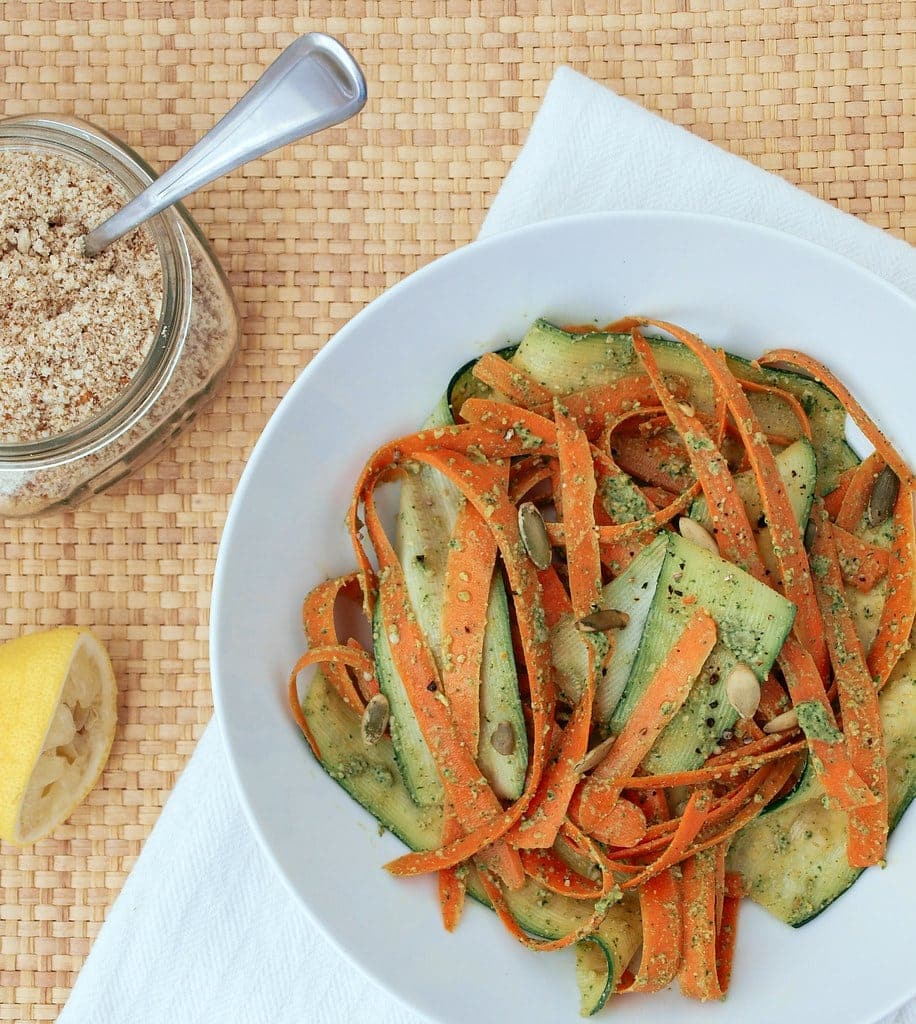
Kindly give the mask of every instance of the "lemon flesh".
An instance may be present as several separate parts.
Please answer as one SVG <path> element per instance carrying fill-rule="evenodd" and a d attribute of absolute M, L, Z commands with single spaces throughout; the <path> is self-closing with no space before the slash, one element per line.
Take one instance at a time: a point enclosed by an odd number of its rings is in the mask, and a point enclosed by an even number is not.
<path fill-rule="evenodd" d="M 0 645 L 0 837 L 17 845 L 27 845 L 48 834 L 71 814 L 96 783 L 108 757 L 115 732 L 117 716 L 117 685 L 107 652 L 90 631 L 77 627 L 63 627 L 28 635 Z"/>

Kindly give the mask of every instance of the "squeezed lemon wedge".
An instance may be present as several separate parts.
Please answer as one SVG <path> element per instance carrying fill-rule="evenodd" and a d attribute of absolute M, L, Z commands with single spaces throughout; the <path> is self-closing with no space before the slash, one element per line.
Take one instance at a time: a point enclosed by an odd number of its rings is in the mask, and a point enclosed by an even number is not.
<path fill-rule="evenodd" d="M 107 651 L 90 631 L 77 627 L 61 627 L 16 638 L 0 646 L 0 838 L 20 846 L 30 844 L 54 830 L 89 793 L 103 770 L 114 738 L 117 719 L 117 684 Z"/>

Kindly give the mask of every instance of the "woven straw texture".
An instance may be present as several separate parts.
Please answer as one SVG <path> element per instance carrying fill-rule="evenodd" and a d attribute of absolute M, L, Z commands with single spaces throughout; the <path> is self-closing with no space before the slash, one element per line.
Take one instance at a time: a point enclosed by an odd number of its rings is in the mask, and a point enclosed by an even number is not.
<path fill-rule="evenodd" d="M 316 349 L 367 302 L 414 268 L 472 239 L 523 138 L 555 67 L 566 63 L 697 133 L 880 226 L 916 241 L 916 3 L 789 4 L 781 0 L 628 0 L 622 3 L 516 0 L 344 0 L 71 2 L 5 0 L 0 6 L 1 109 L 8 115 L 55 108 L 91 119 L 119 135 L 161 168 L 175 159 L 233 102 L 294 36 L 316 28 L 344 38 L 366 70 L 371 99 L 358 121 L 249 165 L 189 199 L 189 204 L 231 277 L 244 315 L 244 346 L 226 389 L 177 443 L 136 478 L 78 511 L 31 523 L 8 523 L 0 534 L 0 571 L 6 579 L 0 638 L 64 622 L 91 625 L 110 648 L 122 692 L 118 736 L 101 784 L 56 836 L 22 852 L 0 845 L 0 1020 L 54 1020 L 106 914 L 211 712 L 207 651 L 208 602 L 220 528 L 245 459 L 277 402 Z"/>

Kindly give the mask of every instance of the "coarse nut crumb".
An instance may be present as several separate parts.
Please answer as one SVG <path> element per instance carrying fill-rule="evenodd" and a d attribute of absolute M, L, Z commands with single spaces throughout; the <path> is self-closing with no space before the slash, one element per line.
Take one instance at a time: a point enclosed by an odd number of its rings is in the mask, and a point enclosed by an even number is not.
<path fill-rule="evenodd" d="M 0 149 L 0 444 L 25 443 L 59 435 L 95 416 L 122 393 L 143 363 L 158 328 L 163 292 L 162 268 L 155 237 L 143 226 L 90 260 L 82 251 L 86 232 L 112 214 L 129 198 L 114 179 L 85 163 L 54 154 L 26 149 Z"/>

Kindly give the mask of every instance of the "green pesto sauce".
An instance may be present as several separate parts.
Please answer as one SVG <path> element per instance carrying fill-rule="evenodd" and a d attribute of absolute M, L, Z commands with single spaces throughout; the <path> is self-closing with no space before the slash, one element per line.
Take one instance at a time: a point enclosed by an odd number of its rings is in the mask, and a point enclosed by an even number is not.
<path fill-rule="evenodd" d="M 627 476 L 621 475 L 609 477 L 603 481 L 601 488 L 601 495 L 606 512 L 616 523 L 620 524 L 640 519 L 649 514 L 649 507 L 644 497 Z"/>
<path fill-rule="evenodd" d="M 842 741 L 842 735 L 829 720 L 824 706 L 816 701 L 807 701 L 798 703 L 795 707 L 800 727 L 808 738 L 834 744 Z"/>

